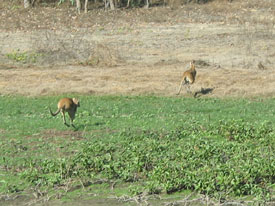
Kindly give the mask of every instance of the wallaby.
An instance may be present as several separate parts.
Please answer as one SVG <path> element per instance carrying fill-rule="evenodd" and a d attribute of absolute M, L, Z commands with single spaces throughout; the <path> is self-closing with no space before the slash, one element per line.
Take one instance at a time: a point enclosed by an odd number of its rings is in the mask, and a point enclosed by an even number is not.
<path fill-rule="evenodd" d="M 65 115 L 65 111 L 66 112 L 69 114 L 71 126 L 76 127 L 73 124 L 73 119 L 74 121 L 76 110 L 77 112 L 77 107 L 80 107 L 80 103 L 78 99 L 74 98 L 64 98 L 60 99 L 57 105 L 58 108 L 56 112 L 54 114 L 51 110 L 49 106 L 49 109 L 52 116 L 55 116 L 61 112 L 61 113 L 63 117 L 63 121 L 66 126 L 70 126 L 66 123 Z"/>
<path fill-rule="evenodd" d="M 179 89 L 177 95 L 179 95 L 181 91 L 183 85 L 186 85 L 188 89 L 188 92 L 190 92 L 190 84 L 193 84 L 195 82 L 196 74 L 195 63 L 193 59 L 190 63 L 190 69 L 189 69 L 183 73 L 182 81 L 181 81 Z"/>

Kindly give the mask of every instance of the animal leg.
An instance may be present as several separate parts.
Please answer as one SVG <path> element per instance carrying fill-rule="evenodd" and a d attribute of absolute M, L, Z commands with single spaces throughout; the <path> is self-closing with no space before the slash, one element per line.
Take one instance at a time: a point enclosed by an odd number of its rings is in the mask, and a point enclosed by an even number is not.
<path fill-rule="evenodd" d="M 63 122 L 66 126 L 70 126 L 66 123 L 65 115 L 65 111 L 62 110 L 61 112 L 63 120 Z"/>
<path fill-rule="evenodd" d="M 192 93 L 190 88 L 190 84 L 188 84 L 187 86 L 186 84 L 187 90 L 188 93 Z"/>
<path fill-rule="evenodd" d="M 71 111 L 68 112 L 70 118 L 70 122 L 72 127 L 75 127 L 73 123 L 73 121 L 75 117 L 75 112 Z"/>
<path fill-rule="evenodd" d="M 184 86 L 184 81 L 185 80 L 181 81 L 178 92 L 177 91 L 177 95 L 179 95 L 181 91 L 183 84 Z"/>

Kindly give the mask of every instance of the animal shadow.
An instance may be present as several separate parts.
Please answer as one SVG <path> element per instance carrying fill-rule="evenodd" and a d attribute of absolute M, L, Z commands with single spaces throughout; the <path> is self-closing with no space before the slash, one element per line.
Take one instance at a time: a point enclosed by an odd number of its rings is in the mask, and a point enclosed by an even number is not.
<path fill-rule="evenodd" d="M 77 125 L 79 126 L 73 127 L 74 131 L 83 131 L 87 129 L 88 128 L 90 128 L 94 126 L 101 126 L 107 124 L 103 122 L 97 122 L 95 123 L 81 124 Z"/>
<path fill-rule="evenodd" d="M 203 95 L 206 95 L 210 93 L 213 93 L 211 92 L 215 89 L 213 88 L 201 88 L 201 90 L 196 92 L 195 91 L 194 97 L 196 97 L 194 98 L 199 97 Z"/>

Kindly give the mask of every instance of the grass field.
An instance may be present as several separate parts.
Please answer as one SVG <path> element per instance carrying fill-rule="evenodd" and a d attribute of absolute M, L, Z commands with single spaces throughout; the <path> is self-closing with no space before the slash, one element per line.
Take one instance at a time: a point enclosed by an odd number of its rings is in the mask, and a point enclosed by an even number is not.
<path fill-rule="evenodd" d="M 51 97 L 0 96 L 0 139 L 0 193 L 4 195 L 36 193 L 38 197 L 48 194 L 58 194 L 64 197 L 69 195 L 89 193 L 91 190 L 99 195 L 106 195 L 111 193 L 115 195 L 166 194 L 173 194 L 184 191 L 194 191 L 220 200 L 235 197 L 250 197 L 262 201 L 274 201 L 275 177 L 275 129 L 274 125 L 275 99 L 226 99 L 204 98 L 200 99 L 147 96 L 82 96 L 76 95 L 80 100 L 80 106 L 75 121 L 76 129 L 66 127 L 62 122 L 61 116 L 53 117 L 49 114 L 48 106 L 55 110 L 59 96 Z"/>

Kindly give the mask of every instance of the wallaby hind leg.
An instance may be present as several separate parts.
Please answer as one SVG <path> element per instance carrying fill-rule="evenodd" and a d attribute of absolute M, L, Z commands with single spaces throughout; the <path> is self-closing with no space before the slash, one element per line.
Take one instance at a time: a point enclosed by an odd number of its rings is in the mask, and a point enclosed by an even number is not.
<path fill-rule="evenodd" d="M 181 81 L 178 92 L 177 91 L 177 95 L 179 95 L 181 91 L 183 84 L 184 86 L 184 81 Z"/>
<path fill-rule="evenodd" d="M 73 123 L 73 121 L 75 117 L 75 112 L 73 111 L 69 111 L 68 113 L 70 118 L 70 122 L 72 127 L 75 127 Z"/>
<path fill-rule="evenodd" d="M 189 83 L 187 86 L 186 84 L 187 90 L 188 93 L 192 93 L 190 87 Z"/>
<path fill-rule="evenodd" d="M 66 126 L 70 126 L 66 123 L 65 112 L 63 109 L 61 112 L 63 120 L 63 122 Z"/>

